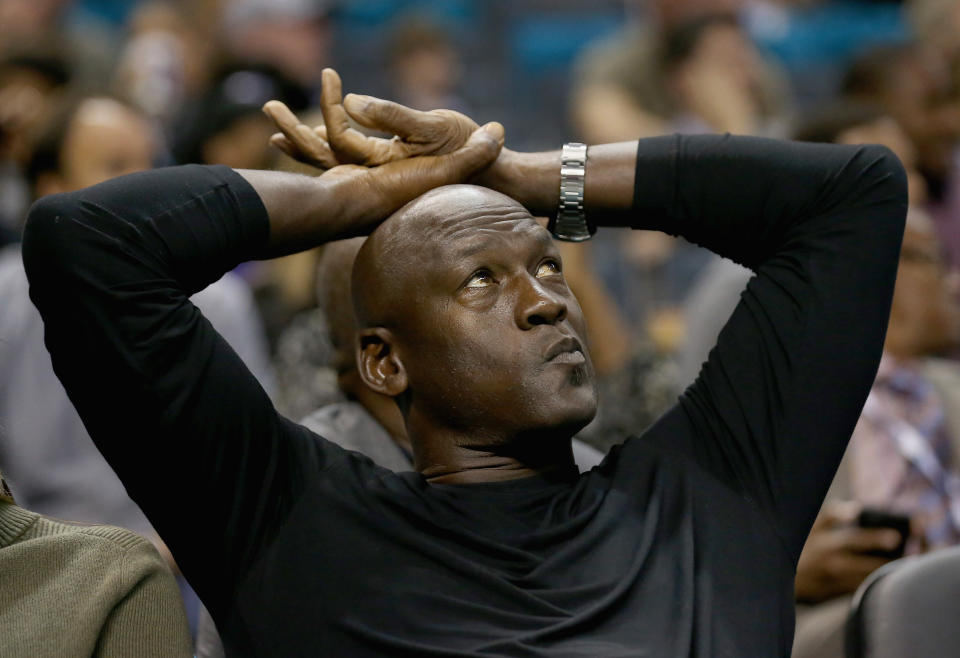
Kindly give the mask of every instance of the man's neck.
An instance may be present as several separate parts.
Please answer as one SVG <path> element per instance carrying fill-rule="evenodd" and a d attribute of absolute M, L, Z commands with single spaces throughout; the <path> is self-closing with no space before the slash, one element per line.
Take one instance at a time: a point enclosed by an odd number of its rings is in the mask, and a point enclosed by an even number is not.
<path fill-rule="evenodd" d="M 480 440 L 475 436 L 468 436 L 448 430 L 435 430 L 429 433 L 411 432 L 415 467 L 430 483 L 445 484 L 468 484 L 506 481 L 539 475 L 564 477 L 577 471 L 573 456 L 570 437 L 559 434 L 514 437 L 508 440 Z"/>

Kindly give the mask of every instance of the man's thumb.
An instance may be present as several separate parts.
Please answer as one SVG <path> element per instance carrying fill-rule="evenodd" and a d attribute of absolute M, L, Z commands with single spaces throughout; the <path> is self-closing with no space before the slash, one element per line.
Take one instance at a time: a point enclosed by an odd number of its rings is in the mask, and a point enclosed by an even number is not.
<path fill-rule="evenodd" d="M 463 147 L 443 157 L 448 157 L 454 160 L 455 166 L 461 177 L 466 177 L 493 162 L 499 154 L 504 144 L 505 134 L 503 126 L 497 122 L 491 122 L 474 131 Z"/>

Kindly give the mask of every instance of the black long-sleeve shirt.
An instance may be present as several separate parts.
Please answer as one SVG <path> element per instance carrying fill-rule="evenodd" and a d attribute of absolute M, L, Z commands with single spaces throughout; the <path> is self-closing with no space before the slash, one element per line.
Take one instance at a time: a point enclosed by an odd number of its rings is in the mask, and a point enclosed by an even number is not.
<path fill-rule="evenodd" d="M 270 232 L 266 211 L 252 187 L 227 168 L 187 166 L 127 176 L 72 194 L 47 197 L 33 208 L 25 234 L 24 257 L 54 366 L 95 441 L 171 548 L 181 568 L 211 610 L 229 648 L 238 655 L 620 657 L 789 655 L 793 630 L 792 586 L 795 563 L 873 380 L 885 332 L 906 208 L 904 173 L 895 157 L 881 147 L 835 147 L 746 138 L 700 136 L 655 138 L 639 141 L 634 208 L 622 223 L 677 233 L 755 269 L 755 275 L 698 378 L 673 409 L 642 435 L 629 438 L 598 467 L 572 481 L 552 481 L 542 477 L 473 485 L 431 485 L 416 473 L 393 474 L 281 417 L 241 362 L 189 301 L 187 296 L 262 249 Z"/>

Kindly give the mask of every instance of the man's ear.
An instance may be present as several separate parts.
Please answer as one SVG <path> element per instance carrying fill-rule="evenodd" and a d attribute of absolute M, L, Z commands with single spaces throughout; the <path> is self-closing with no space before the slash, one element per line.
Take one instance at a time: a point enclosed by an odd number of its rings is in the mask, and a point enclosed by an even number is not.
<path fill-rule="evenodd" d="M 407 390 L 409 384 L 404 367 L 395 348 L 392 334 L 388 329 L 377 327 L 359 330 L 358 335 L 358 352 L 357 363 L 360 376 L 366 386 L 378 393 L 394 398 Z"/>

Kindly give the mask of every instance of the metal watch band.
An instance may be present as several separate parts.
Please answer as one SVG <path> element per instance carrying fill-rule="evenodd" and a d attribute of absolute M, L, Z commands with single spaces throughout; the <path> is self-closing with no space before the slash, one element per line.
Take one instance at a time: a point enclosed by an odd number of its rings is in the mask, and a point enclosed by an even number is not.
<path fill-rule="evenodd" d="M 592 237 L 592 232 L 586 220 L 584 208 L 584 192 L 585 170 L 587 155 L 587 146 L 582 143 L 568 143 L 563 146 L 561 154 L 560 191 L 558 214 L 548 227 L 551 232 L 557 239 L 574 242 L 586 241 Z"/>

